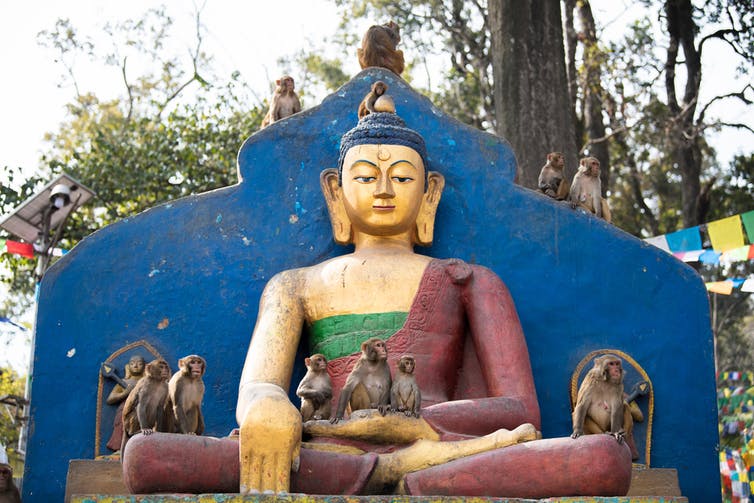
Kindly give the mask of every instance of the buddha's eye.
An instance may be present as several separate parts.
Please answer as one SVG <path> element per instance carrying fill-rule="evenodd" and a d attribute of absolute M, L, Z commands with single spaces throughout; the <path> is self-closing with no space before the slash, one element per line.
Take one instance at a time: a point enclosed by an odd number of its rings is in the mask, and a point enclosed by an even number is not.
<path fill-rule="evenodd" d="M 405 183 L 415 180 L 411 177 L 405 176 L 393 176 L 392 179 L 394 182 L 401 183 Z"/>
<path fill-rule="evenodd" d="M 375 181 L 377 177 L 371 176 L 358 176 L 354 177 L 354 180 L 360 183 L 370 183 Z"/>

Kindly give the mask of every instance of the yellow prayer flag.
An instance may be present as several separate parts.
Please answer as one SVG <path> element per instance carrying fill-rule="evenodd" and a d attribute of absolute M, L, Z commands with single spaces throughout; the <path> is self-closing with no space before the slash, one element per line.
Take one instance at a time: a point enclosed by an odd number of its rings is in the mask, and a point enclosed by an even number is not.
<path fill-rule="evenodd" d="M 709 292 L 717 293 L 725 295 L 731 295 L 733 287 L 733 282 L 729 281 L 721 281 L 717 282 L 709 282 L 704 284 Z"/>
<path fill-rule="evenodd" d="M 743 233 L 741 223 L 740 214 L 727 218 L 714 221 L 707 224 L 707 228 L 714 251 L 722 252 L 741 247 L 744 245 Z"/>

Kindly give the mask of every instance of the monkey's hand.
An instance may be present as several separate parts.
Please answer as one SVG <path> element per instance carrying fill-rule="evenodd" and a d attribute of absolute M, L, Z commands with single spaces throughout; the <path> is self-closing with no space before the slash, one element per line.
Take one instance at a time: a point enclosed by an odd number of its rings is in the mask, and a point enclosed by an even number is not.
<path fill-rule="evenodd" d="M 613 436 L 619 444 L 623 444 L 625 437 L 625 431 L 622 430 L 615 433 L 611 433 L 611 436 Z"/>
<path fill-rule="evenodd" d="M 290 473 L 298 470 L 302 430 L 302 419 L 298 410 L 289 400 L 282 388 L 271 384 L 255 384 L 250 386 L 248 405 L 243 412 L 243 418 L 240 430 L 240 490 L 242 494 L 275 493 L 287 493 L 290 488 Z"/>
<path fill-rule="evenodd" d="M 571 438 L 575 439 L 583 435 L 583 431 L 582 430 L 574 429 L 571 435 Z"/>

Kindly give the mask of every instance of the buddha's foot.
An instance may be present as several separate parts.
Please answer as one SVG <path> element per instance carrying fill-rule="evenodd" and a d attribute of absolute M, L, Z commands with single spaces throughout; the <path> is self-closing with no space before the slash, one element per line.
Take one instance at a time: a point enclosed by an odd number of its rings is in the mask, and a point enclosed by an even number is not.
<path fill-rule="evenodd" d="M 534 440 L 541 438 L 541 435 L 531 423 L 524 423 L 513 430 L 501 429 L 492 434 L 496 448 L 504 447 Z"/>

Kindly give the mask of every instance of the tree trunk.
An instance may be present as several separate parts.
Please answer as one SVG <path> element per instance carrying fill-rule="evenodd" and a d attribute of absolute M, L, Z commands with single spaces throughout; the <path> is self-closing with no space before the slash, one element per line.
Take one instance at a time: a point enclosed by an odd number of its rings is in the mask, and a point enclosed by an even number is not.
<path fill-rule="evenodd" d="M 578 13 L 582 29 L 581 36 L 584 51 L 582 72 L 584 100 L 584 128 L 586 135 L 586 149 L 589 156 L 595 157 L 600 161 L 601 167 L 600 176 L 603 196 L 607 193 L 610 175 L 610 160 L 603 115 L 603 95 L 604 91 L 601 84 L 602 75 L 601 62 L 602 57 L 597 40 L 595 23 L 590 4 L 588 0 L 583 0 L 578 3 Z"/>
<path fill-rule="evenodd" d="M 558 151 L 565 153 L 566 175 L 570 180 L 577 167 L 577 149 L 566 74 L 560 2 L 551 0 L 532 0 L 525 2 L 514 0 L 490 0 L 488 5 L 491 40 L 497 132 L 511 143 L 518 162 L 517 182 L 525 187 L 536 188 L 539 171 L 545 163 L 547 152 Z"/>
<path fill-rule="evenodd" d="M 667 128 L 667 140 L 671 150 L 670 158 L 674 168 L 680 172 L 682 184 L 681 188 L 683 227 L 690 227 L 702 223 L 706 215 L 704 211 L 705 205 L 700 205 L 701 185 L 701 166 L 700 137 L 694 122 L 694 118 L 701 79 L 701 65 L 699 52 L 694 43 L 698 28 L 694 20 L 694 9 L 690 0 L 667 0 L 664 7 L 669 38 L 665 70 L 665 85 L 671 124 Z M 680 103 L 676 95 L 676 86 L 678 77 L 675 70 L 679 63 L 679 48 L 683 49 L 686 78 L 683 97 Z"/>

